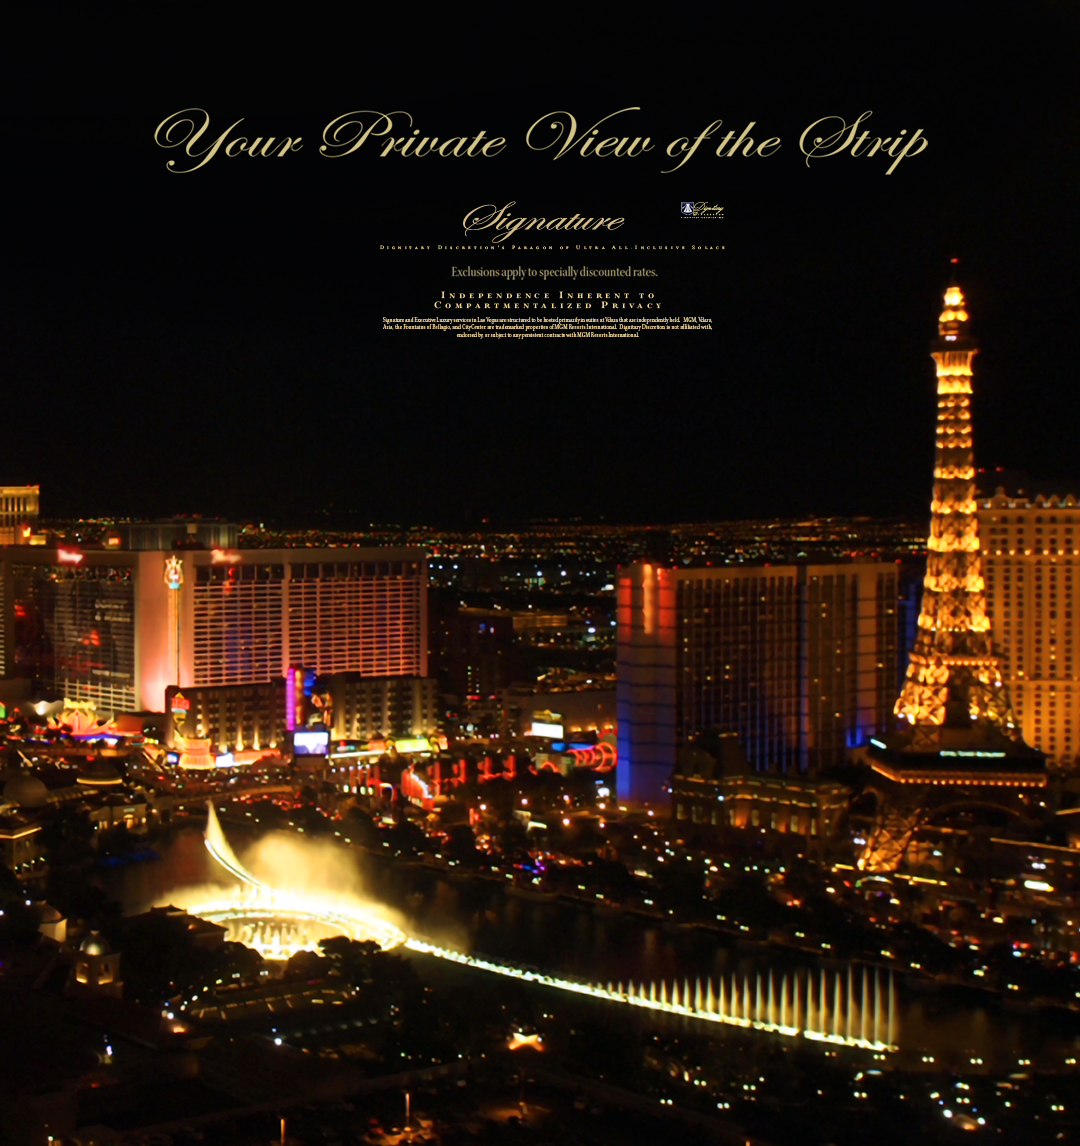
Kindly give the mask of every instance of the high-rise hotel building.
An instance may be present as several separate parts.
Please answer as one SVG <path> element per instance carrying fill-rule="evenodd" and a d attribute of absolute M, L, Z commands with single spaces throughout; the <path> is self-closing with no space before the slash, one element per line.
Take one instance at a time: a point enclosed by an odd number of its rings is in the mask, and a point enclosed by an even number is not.
<path fill-rule="evenodd" d="M 1080 641 L 1075 624 L 1080 603 L 1080 503 L 1075 495 L 1013 499 L 1001 491 L 978 502 L 978 518 L 986 582 L 987 610 L 993 624 L 995 643 L 1023 740 L 1045 754 L 1050 766 L 1063 769 L 1075 766 L 1080 755 Z"/>
<path fill-rule="evenodd" d="M 668 568 L 642 563 L 620 570 L 617 587 L 619 799 L 660 802 L 679 753 L 701 732 L 734 733 L 754 770 L 810 774 L 843 760 L 848 750 L 886 727 L 895 696 L 897 625 L 897 566 L 878 562 L 816 565 Z"/>
<path fill-rule="evenodd" d="M 161 711 L 167 687 L 258 684 L 286 675 L 289 666 L 303 666 L 317 673 L 359 672 L 366 676 L 427 675 L 427 588 L 425 551 L 418 549 L 71 549 L 13 545 L 0 550 L 0 675 L 30 677 L 42 688 L 73 701 L 91 701 L 104 711 Z"/>

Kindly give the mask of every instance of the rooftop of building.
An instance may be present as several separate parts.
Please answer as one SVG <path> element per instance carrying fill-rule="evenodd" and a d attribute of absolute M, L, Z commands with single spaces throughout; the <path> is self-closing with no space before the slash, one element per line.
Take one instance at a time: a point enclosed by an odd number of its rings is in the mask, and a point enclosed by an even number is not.
<path fill-rule="evenodd" d="M 1080 508 L 1080 499 L 1074 494 L 1048 494 L 1036 493 L 1033 497 L 1013 496 L 1007 493 L 1003 487 L 999 486 L 992 497 L 981 497 L 978 502 L 980 509 L 1023 509 Z"/>
<path fill-rule="evenodd" d="M 982 506 L 1003 497 L 1020 506 L 1027 504 L 1046 504 L 1055 499 L 1060 503 L 1077 504 L 1077 498 L 1080 494 L 1080 476 L 1033 477 L 1025 470 L 997 466 L 988 468 L 980 467 L 975 472 L 976 496 Z"/>
<path fill-rule="evenodd" d="M 94 541 L 77 543 L 54 538 L 49 544 L 10 546 L 0 546 L 0 552 L 24 564 L 44 566 L 50 565 L 135 567 L 141 553 L 155 554 L 174 553 L 198 566 L 241 566 L 343 564 L 367 563 L 423 562 L 428 552 L 421 547 L 365 547 L 343 546 L 279 548 L 238 548 L 199 543 L 195 545 L 125 546 L 105 546 Z"/>
<path fill-rule="evenodd" d="M 749 763 L 736 733 L 714 732 L 700 734 L 693 744 L 687 745 L 678 752 L 672 777 L 673 781 L 703 781 L 708 783 L 735 782 L 742 784 L 771 785 L 808 790 L 826 787 L 840 787 L 837 781 L 794 773 L 757 771 Z"/>
<path fill-rule="evenodd" d="M 874 771 L 900 782 L 1008 786 L 1044 786 L 1047 774 L 1045 754 L 1029 746 L 1021 740 L 1011 738 L 992 725 L 974 723 L 965 727 L 940 727 L 935 730 L 935 739 L 920 746 L 917 730 L 904 730 L 873 738 L 865 752 Z"/>

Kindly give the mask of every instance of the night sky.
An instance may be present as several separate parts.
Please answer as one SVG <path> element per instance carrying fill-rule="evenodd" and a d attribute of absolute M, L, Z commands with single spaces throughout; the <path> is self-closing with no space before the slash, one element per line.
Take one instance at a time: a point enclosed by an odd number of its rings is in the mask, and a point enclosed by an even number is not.
<path fill-rule="evenodd" d="M 1079 482 L 1080 386 L 1076 385 L 1078 126 L 1076 22 L 1063 4 L 1029 5 L 1023 22 L 943 5 L 936 20 L 838 39 L 828 27 L 766 47 L 734 31 L 723 41 L 698 36 L 695 23 L 639 39 L 639 54 L 533 68 L 512 51 L 487 70 L 456 57 L 435 72 L 385 58 L 377 71 L 348 52 L 344 30 L 329 30 L 302 70 L 235 48 L 227 69 L 142 27 L 144 48 L 84 49 L 89 23 L 39 43 L 27 31 L 1 130 L 9 172 L 4 252 L 5 440 L 0 481 L 40 483 L 45 516 L 198 512 L 268 521 L 520 524 L 541 516 L 634 522 L 823 513 L 918 514 L 929 503 L 935 402 L 929 344 L 954 255 L 977 337 L 975 435 L 978 462 Z M 636 340 L 469 340 L 436 333 L 383 333 L 381 316 L 427 315 L 442 289 L 509 289 L 501 280 L 450 280 L 449 266 L 561 266 L 652 266 L 664 314 L 710 316 L 713 333 L 643 335 Z M 329 161 L 317 153 L 324 124 L 357 109 L 410 112 L 423 135 L 505 135 L 507 148 L 492 159 L 380 158 L 371 143 L 352 156 Z M 723 243 L 725 251 L 507 251 L 461 229 L 470 208 L 514 200 L 521 215 L 624 215 L 627 224 L 603 238 L 541 234 L 532 243 Z M 169 174 L 153 129 L 170 114 L 196 106 L 210 113 L 209 138 L 244 116 L 232 135 L 302 135 L 303 151 L 282 160 L 216 157 L 193 174 Z M 929 146 L 886 176 L 887 160 L 841 155 L 805 162 L 797 144 L 804 127 L 828 114 L 852 120 L 868 109 L 871 135 L 921 128 Z M 651 135 L 657 150 L 632 160 L 528 151 L 524 131 L 548 111 L 571 110 L 582 127 L 627 106 L 612 134 Z M 662 147 L 713 122 L 783 142 L 770 158 L 716 158 L 708 142 L 676 173 Z M 378 251 L 379 244 L 485 243 L 483 251 Z M 723 221 L 681 220 L 683 198 L 723 205 Z M 597 279 L 573 289 L 615 290 L 627 282 Z M 238 78 L 236 56 L 260 64 Z"/>

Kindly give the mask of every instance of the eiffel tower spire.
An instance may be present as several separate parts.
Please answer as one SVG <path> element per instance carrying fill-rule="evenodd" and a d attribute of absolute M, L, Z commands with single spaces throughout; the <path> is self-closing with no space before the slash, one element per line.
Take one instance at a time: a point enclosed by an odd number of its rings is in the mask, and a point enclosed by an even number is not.
<path fill-rule="evenodd" d="M 911 726 L 916 746 L 931 750 L 940 743 L 939 729 L 993 726 L 1014 741 L 1020 738 L 1002 676 L 1000 659 L 993 652 L 979 545 L 971 417 L 972 361 L 979 348 L 968 332 L 969 317 L 962 289 L 954 283 L 947 288 L 931 355 L 936 363 L 938 403 L 936 458 L 926 574 L 916 640 L 895 714 Z"/>

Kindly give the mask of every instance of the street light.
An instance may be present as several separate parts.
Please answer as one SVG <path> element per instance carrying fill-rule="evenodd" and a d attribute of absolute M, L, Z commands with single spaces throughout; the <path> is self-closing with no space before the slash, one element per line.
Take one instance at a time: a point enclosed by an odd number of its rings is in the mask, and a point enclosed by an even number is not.
<path fill-rule="evenodd" d="M 524 1047 L 531 1047 L 538 1051 L 543 1051 L 543 1041 L 541 1035 L 535 1031 L 528 1033 L 518 1030 L 514 1030 L 507 1044 L 509 1050 L 514 1051 Z M 526 1118 L 527 1110 L 525 1094 L 526 1071 L 523 1065 L 520 1071 L 519 1080 L 519 1109 L 522 1119 Z"/>

